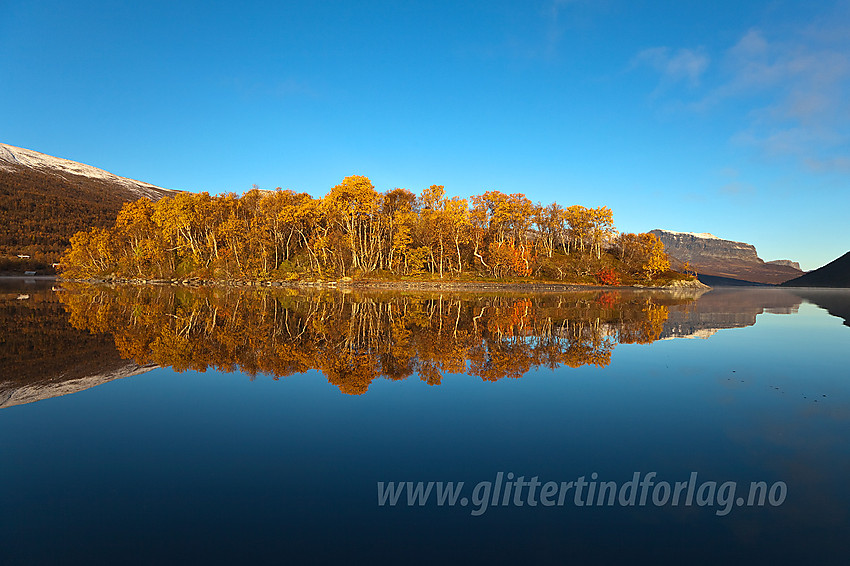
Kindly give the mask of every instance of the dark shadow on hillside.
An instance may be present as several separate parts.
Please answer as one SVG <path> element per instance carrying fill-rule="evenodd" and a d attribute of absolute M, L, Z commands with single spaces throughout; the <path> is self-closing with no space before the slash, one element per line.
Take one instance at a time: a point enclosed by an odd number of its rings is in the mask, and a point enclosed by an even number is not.
<path fill-rule="evenodd" d="M 698 274 L 697 278 L 701 282 L 712 287 L 739 287 L 743 286 L 748 287 L 773 287 L 773 285 L 765 283 L 760 283 L 727 277 L 702 274 Z"/>

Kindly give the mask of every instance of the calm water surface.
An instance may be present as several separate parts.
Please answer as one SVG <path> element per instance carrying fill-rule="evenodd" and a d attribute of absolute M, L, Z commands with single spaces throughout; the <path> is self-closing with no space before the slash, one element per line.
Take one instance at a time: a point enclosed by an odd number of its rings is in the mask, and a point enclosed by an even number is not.
<path fill-rule="evenodd" d="M 379 563 L 611 563 L 617 561 L 664 563 L 846 563 L 850 521 L 850 326 L 850 292 L 759 289 L 714 290 L 701 296 L 633 292 L 527 295 L 296 293 L 283 291 L 89 287 L 18 281 L 0 285 L 0 435 L 2 439 L 0 529 L 3 564 L 372 562 Z M 572 490 L 561 505 L 500 504 L 472 504 L 478 482 L 495 482 L 499 473 L 547 482 L 612 481 L 620 488 L 637 474 L 656 472 L 646 505 L 576 505 Z M 697 488 L 706 482 L 736 482 L 735 497 L 747 498 L 750 481 L 787 487 L 783 500 L 775 505 L 709 504 L 653 505 L 653 484 L 686 482 L 695 471 Z M 395 505 L 378 505 L 378 482 L 463 482 L 468 505 L 407 505 L 405 493 Z"/>

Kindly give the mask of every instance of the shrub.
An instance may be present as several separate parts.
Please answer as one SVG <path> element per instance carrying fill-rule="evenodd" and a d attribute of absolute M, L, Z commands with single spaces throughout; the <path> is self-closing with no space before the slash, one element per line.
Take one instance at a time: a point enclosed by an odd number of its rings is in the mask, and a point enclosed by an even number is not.
<path fill-rule="evenodd" d="M 620 280 L 616 272 L 613 268 L 605 268 L 596 272 L 595 275 L 597 282 L 602 285 L 620 285 Z"/>

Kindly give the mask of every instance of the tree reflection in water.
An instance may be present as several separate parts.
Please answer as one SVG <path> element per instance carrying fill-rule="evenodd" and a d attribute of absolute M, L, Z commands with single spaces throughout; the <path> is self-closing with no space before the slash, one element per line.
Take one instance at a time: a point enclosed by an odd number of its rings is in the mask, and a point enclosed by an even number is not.
<path fill-rule="evenodd" d="M 589 292 L 550 294 L 393 293 L 321 291 L 306 292 L 263 288 L 176 288 L 164 286 L 100 286 L 69 284 L 60 296 L 74 328 L 113 335 L 119 354 L 140 364 L 155 363 L 178 371 L 215 369 L 226 371 L 239 370 L 253 376 L 259 373 L 280 377 L 317 368 L 345 394 L 363 394 L 375 378 L 404 379 L 414 374 L 430 384 L 439 384 L 446 373 L 463 373 L 491 381 L 521 377 L 532 368 L 582 365 L 608 366 L 614 346 L 619 343 L 651 343 L 659 338 L 671 306 L 690 303 L 694 299 L 662 292 Z"/>

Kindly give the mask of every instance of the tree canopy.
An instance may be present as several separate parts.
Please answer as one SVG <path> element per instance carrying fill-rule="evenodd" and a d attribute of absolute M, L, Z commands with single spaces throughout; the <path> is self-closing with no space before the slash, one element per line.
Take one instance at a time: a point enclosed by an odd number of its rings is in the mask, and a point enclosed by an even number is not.
<path fill-rule="evenodd" d="M 93 278 L 107 275 L 130 278 L 206 277 L 291 280 L 303 277 L 331 278 L 367 274 L 384 274 L 391 277 L 455 277 L 532 278 L 593 283 L 653 281 L 670 268 L 662 243 L 652 234 L 617 234 L 611 208 L 535 204 L 522 193 L 508 194 L 493 190 L 467 198 L 447 197 L 445 187 L 433 184 L 418 195 L 401 187 L 379 193 L 366 176 L 349 176 L 319 199 L 289 190 L 262 191 L 255 188 L 239 196 L 235 194 L 182 193 L 153 202 L 146 199 L 124 204 L 113 225 L 76 232 L 60 265 L 64 276 L 71 278 Z"/>

